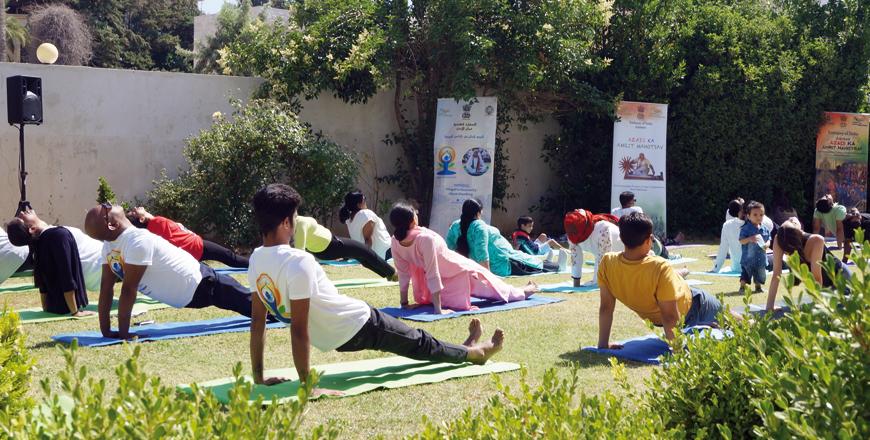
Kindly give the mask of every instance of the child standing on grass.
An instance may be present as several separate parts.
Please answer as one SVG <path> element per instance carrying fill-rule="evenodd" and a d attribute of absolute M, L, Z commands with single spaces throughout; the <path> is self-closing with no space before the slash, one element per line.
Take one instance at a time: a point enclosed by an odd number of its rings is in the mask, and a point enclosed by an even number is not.
<path fill-rule="evenodd" d="M 751 201 L 745 205 L 744 213 L 747 220 L 740 229 L 739 240 L 741 247 L 741 270 L 740 285 L 741 291 L 746 284 L 750 283 L 754 280 L 756 293 L 763 292 L 761 287 L 766 281 L 767 260 L 766 251 L 770 237 L 770 230 L 763 223 L 765 212 L 764 205 L 756 201 Z"/>
<path fill-rule="evenodd" d="M 271 184 L 259 190 L 253 198 L 254 215 L 262 235 L 263 246 L 256 249 L 250 257 L 249 282 L 259 298 L 252 301 L 250 350 L 254 381 L 258 384 L 272 385 L 288 380 L 281 377 L 264 377 L 263 355 L 265 343 L 265 330 L 267 310 L 280 321 L 290 323 L 292 360 L 301 382 L 306 382 L 310 369 L 310 349 L 312 345 L 322 351 L 350 352 L 371 349 L 384 351 L 414 359 L 438 362 L 482 364 L 502 348 L 504 335 L 498 328 L 489 341 L 481 342 L 482 328 L 477 318 L 470 321 L 468 338 L 460 345 L 440 341 L 425 331 L 412 328 L 360 300 L 340 294 L 312 255 L 288 245 L 294 233 L 297 206 L 301 203 L 301 197 L 293 188 L 282 184 Z M 340 395 L 337 391 L 319 389 L 314 394 Z"/>

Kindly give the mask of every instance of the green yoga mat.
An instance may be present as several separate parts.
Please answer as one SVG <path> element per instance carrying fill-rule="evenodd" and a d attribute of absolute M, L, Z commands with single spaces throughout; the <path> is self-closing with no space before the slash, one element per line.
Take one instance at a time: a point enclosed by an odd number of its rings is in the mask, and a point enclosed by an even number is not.
<path fill-rule="evenodd" d="M 24 277 L 28 277 L 33 275 L 33 270 L 24 270 L 26 271 L 17 272 L 13 274 L 10 278 Z"/>
<path fill-rule="evenodd" d="M 374 287 L 387 287 L 398 286 L 398 282 L 389 281 L 384 278 L 357 278 L 353 279 L 346 279 L 332 280 L 333 284 L 339 289 L 369 288 Z"/>
<path fill-rule="evenodd" d="M 89 319 L 95 318 L 99 315 L 93 315 L 85 317 L 74 317 L 70 315 L 61 315 L 44 312 L 41 308 L 30 308 L 28 309 L 22 309 L 15 311 L 19 314 L 21 322 L 26 324 L 31 323 L 39 323 L 70 320 Z M 168 308 L 171 306 L 149 298 L 145 297 L 137 299 L 134 304 L 133 311 L 133 315 L 141 314 L 148 311 Z M 118 301 L 115 299 L 112 306 L 112 316 L 117 314 Z M 97 304 L 93 303 L 87 306 L 85 310 L 97 312 Z"/>
<path fill-rule="evenodd" d="M 413 360 L 399 356 L 325 365 L 312 367 L 322 374 L 318 387 L 343 391 L 344 397 L 356 395 L 379 389 L 386 389 L 441 382 L 450 379 L 513 371 L 521 368 L 518 364 L 503 362 L 490 362 L 484 365 L 439 363 Z M 249 402 L 253 404 L 260 395 L 264 398 L 264 402 L 268 403 L 275 399 L 278 404 L 296 400 L 299 387 L 295 368 L 265 371 L 265 377 L 286 377 L 293 380 L 272 386 L 256 385 L 252 388 Z M 199 383 L 198 387 L 211 390 L 222 404 L 229 402 L 229 392 L 235 383 L 233 378 L 225 378 Z M 178 385 L 182 391 L 190 391 L 190 385 Z M 246 375 L 245 380 L 250 382 L 251 378 Z"/>
<path fill-rule="evenodd" d="M 5 293 L 18 292 L 37 289 L 33 284 L 19 284 L 21 285 L 0 286 L 0 294 Z"/>

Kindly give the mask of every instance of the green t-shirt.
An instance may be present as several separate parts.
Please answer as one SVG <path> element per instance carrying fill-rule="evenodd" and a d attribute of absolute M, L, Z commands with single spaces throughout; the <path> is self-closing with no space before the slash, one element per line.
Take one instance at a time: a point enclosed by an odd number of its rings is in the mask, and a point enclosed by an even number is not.
<path fill-rule="evenodd" d="M 834 234 L 837 230 L 836 221 L 842 221 L 846 216 L 847 210 L 845 206 L 835 203 L 832 208 L 828 213 L 822 213 L 817 209 L 814 211 L 813 218 L 820 220 L 823 227 L 828 234 Z"/>

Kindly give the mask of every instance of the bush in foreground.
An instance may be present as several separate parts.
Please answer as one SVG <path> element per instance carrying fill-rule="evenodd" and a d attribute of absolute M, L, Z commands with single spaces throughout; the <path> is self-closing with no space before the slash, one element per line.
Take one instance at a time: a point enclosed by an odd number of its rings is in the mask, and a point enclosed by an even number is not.
<path fill-rule="evenodd" d="M 31 407 L 32 403 L 27 394 L 30 382 L 30 372 L 33 362 L 24 345 L 24 336 L 21 331 L 19 315 L 5 307 L 0 316 L 0 414 L 6 413 L 13 414 Z"/>

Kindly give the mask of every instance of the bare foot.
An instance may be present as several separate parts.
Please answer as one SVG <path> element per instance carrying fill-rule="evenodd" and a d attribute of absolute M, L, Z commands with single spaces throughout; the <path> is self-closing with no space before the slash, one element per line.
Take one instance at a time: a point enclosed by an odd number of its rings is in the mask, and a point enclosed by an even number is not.
<path fill-rule="evenodd" d="M 684 279 L 686 279 L 690 272 L 688 268 L 684 267 L 685 268 L 682 268 L 677 271 L 678 275 Z"/>
<path fill-rule="evenodd" d="M 529 281 L 527 285 L 524 288 L 524 292 L 526 300 L 527 299 L 536 293 L 540 291 L 539 286 L 535 283 L 533 281 Z"/>
<path fill-rule="evenodd" d="M 482 325 L 478 318 L 473 318 L 469 324 L 469 335 L 467 339 L 462 343 L 462 345 L 470 347 L 477 343 L 483 333 Z"/>
<path fill-rule="evenodd" d="M 490 358 L 502 349 L 504 341 L 504 332 L 500 329 L 496 329 L 490 341 L 470 347 L 468 352 L 467 359 L 469 361 L 476 364 L 484 364 Z"/>

